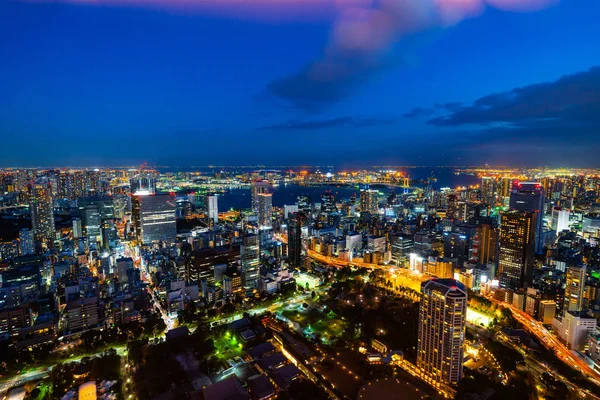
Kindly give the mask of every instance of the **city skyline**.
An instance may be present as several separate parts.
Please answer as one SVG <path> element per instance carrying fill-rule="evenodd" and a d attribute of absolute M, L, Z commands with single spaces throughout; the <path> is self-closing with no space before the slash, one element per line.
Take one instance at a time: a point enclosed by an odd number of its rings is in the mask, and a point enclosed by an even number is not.
<path fill-rule="evenodd" d="M 70 165 L 75 167 L 142 163 L 189 165 L 232 163 L 248 164 L 417 165 L 493 165 L 597 167 L 593 150 L 597 145 L 600 69 L 599 45 L 592 39 L 600 33 L 592 18 L 600 8 L 596 2 L 476 0 L 466 1 L 381 2 L 339 1 L 284 2 L 279 0 L 237 3 L 207 1 L 167 2 L 157 0 L 142 2 L 117 1 L 79 2 L 6 2 L 0 5 L 2 43 L 0 47 L 4 73 L 0 79 L 0 133 L 5 143 L 0 150 L 3 166 Z"/>

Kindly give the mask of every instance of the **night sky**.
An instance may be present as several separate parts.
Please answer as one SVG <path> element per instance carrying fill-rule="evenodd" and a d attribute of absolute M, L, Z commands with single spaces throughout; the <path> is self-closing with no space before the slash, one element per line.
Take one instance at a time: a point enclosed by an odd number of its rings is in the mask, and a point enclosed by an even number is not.
<path fill-rule="evenodd" d="M 0 1 L 0 166 L 63 166 L 135 165 L 144 161 L 158 165 L 259 164 L 364 166 L 369 165 L 505 165 L 600 166 L 600 0 L 122 0 Z"/>

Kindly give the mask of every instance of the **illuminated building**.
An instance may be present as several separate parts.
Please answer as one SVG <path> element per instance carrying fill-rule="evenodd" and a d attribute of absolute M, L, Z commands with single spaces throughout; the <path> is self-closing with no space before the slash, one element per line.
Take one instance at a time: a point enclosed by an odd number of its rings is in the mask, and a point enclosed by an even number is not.
<path fill-rule="evenodd" d="M 481 187 L 481 199 L 485 204 L 494 205 L 495 203 L 495 180 L 491 177 L 483 177 Z"/>
<path fill-rule="evenodd" d="M 360 211 L 363 213 L 369 213 L 375 215 L 378 213 L 378 191 L 371 189 L 364 189 L 360 191 Z"/>
<path fill-rule="evenodd" d="M 258 180 L 252 182 L 252 190 L 251 194 L 252 196 L 251 200 L 252 204 L 252 210 L 256 213 L 258 213 L 259 207 L 259 199 L 258 195 L 263 194 L 269 193 L 270 185 L 268 181 Z"/>
<path fill-rule="evenodd" d="M 535 252 L 542 253 L 544 249 L 543 236 L 542 234 L 545 198 L 543 189 L 540 183 L 534 182 L 514 182 L 511 192 L 510 199 L 510 209 L 513 210 L 537 214 L 535 218 L 534 233 Z"/>
<path fill-rule="evenodd" d="M 580 265 L 578 266 L 569 266 L 566 271 L 566 279 L 563 312 L 578 312 L 582 310 L 584 297 L 586 272 L 586 265 Z"/>
<path fill-rule="evenodd" d="M 556 207 L 551 210 L 552 212 L 551 229 L 555 231 L 557 236 L 564 230 L 569 229 L 570 210 L 563 209 Z"/>
<path fill-rule="evenodd" d="M 252 234 L 247 234 L 243 239 L 240 249 L 241 263 L 241 272 L 243 285 L 247 293 L 251 293 L 253 291 L 258 289 L 258 284 L 260 268 L 260 255 L 259 236 Z"/>
<path fill-rule="evenodd" d="M 587 345 L 588 336 L 596 334 L 596 330 L 597 320 L 585 313 L 579 312 L 566 312 L 561 320 L 555 317 L 552 322 L 552 327 L 562 341 L 566 344 L 569 349 L 583 351 Z"/>
<path fill-rule="evenodd" d="M 465 336 L 467 304 L 467 295 L 464 286 L 459 282 L 453 279 L 432 279 L 421 284 L 421 300 L 419 310 L 419 326 L 417 356 L 417 366 L 429 377 L 440 383 L 455 385 L 461 380 L 463 373 L 464 340 Z"/>
<path fill-rule="evenodd" d="M 218 223 L 218 218 L 219 214 L 218 209 L 218 197 L 215 195 L 208 195 L 205 199 L 205 205 L 207 212 L 207 218 L 210 224 L 214 224 Z"/>
<path fill-rule="evenodd" d="M 77 239 L 83 237 L 83 227 L 82 222 L 80 218 L 74 218 L 72 221 L 72 227 L 73 237 Z"/>
<path fill-rule="evenodd" d="M 498 271 L 500 283 L 503 287 L 515 289 L 526 286 L 531 281 L 534 258 L 535 247 L 534 245 L 535 231 L 537 213 L 531 213 L 516 211 L 509 211 L 501 213 L 500 237 L 498 257 Z"/>
<path fill-rule="evenodd" d="M 305 214 L 308 215 L 311 213 L 312 209 L 312 201 L 310 197 L 305 195 L 298 195 L 297 200 L 298 209 L 297 211 Z"/>
<path fill-rule="evenodd" d="M 78 395 L 78 400 L 96 400 L 97 398 L 97 392 L 96 383 L 95 381 L 91 381 L 83 384 L 79 386 Z"/>
<path fill-rule="evenodd" d="M 499 229 L 491 221 L 488 223 L 482 223 L 477 226 L 477 254 L 479 263 L 482 264 L 494 263 L 496 261 L 498 240 L 499 236 Z"/>
<path fill-rule="evenodd" d="M 34 239 L 34 235 L 32 230 L 26 229 L 22 229 L 19 233 L 19 250 L 21 256 L 31 255 L 35 253 Z"/>
<path fill-rule="evenodd" d="M 130 180 L 131 193 L 135 195 L 141 195 L 156 194 L 156 177 L 151 172 L 146 174 L 142 174 Z"/>
<path fill-rule="evenodd" d="M 291 213 L 288 224 L 288 261 L 291 266 L 295 267 L 299 267 L 301 263 L 302 240 L 301 236 L 302 232 L 302 213 Z"/>
<path fill-rule="evenodd" d="M 390 239 L 391 257 L 392 261 L 399 265 L 403 264 L 409 260 L 411 252 L 413 251 L 414 245 L 413 237 L 406 235 L 398 233 L 390 233 Z M 362 235 L 358 235 L 360 236 L 360 245 L 362 245 Z"/>
<path fill-rule="evenodd" d="M 55 238 L 55 228 L 53 202 L 51 191 L 51 185 L 47 182 L 37 182 L 29 185 L 30 208 L 34 237 L 39 240 L 48 244 L 52 244 Z"/>
<path fill-rule="evenodd" d="M 82 213 L 83 225 L 85 229 L 85 236 L 87 237 L 88 243 L 92 244 L 97 243 L 99 246 L 102 242 L 101 229 L 101 216 L 98 205 L 94 204 L 90 204 L 85 206 L 85 208 L 80 212 Z"/>
<path fill-rule="evenodd" d="M 140 242 L 146 244 L 158 241 L 174 242 L 177 233 L 176 224 L 176 204 L 174 195 L 166 194 L 159 194 L 155 195 L 132 195 L 132 219 L 135 230 L 136 239 Z"/>
<path fill-rule="evenodd" d="M 337 211 L 336 201 L 335 196 L 331 191 L 327 190 L 321 197 L 322 204 L 321 211 L 326 214 L 329 214 Z"/>
<path fill-rule="evenodd" d="M 272 194 L 268 193 L 261 193 L 257 195 L 258 202 L 258 206 L 257 210 L 259 229 L 270 229 L 272 226 L 272 217 L 273 213 L 272 200 Z"/>
<path fill-rule="evenodd" d="M 540 302 L 539 309 L 538 318 L 543 324 L 547 325 L 551 325 L 556 313 L 556 302 L 553 300 L 542 300 Z"/>

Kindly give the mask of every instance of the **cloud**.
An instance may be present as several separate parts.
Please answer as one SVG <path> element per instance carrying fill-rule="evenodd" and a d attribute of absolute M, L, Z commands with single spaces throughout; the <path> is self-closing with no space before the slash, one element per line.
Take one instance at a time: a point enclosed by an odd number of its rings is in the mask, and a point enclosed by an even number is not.
<path fill-rule="evenodd" d="M 478 16 L 489 6 L 509 11 L 534 11 L 557 2 L 559 0 L 36 0 L 42 3 L 59 1 L 91 6 L 114 6 L 137 7 L 166 10 L 170 12 L 190 14 L 207 14 L 246 20 L 266 20 L 280 22 L 303 20 L 327 19 L 333 21 L 328 43 L 321 56 L 298 72 L 274 80 L 266 85 L 266 93 L 299 109 L 312 111 L 321 110 L 352 94 L 361 83 L 380 72 L 388 65 L 384 60 L 390 48 L 404 36 L 438 26 L 446 27 L 454 25 L 465 19 Z"/>
<path fill-rule="evenodd" d="M 359 128 L 387 125 L 393 124 L 395 121 L 390 119 L 372 118 L 357 118 L 345 116 L 336 118 L 319 120 L 299 121 L 291 121 L 287 123 L 275 124 L 257 128 L 257 130 L 264 131 L 283 131 L 318 130 L 330 128 L 340 128 L 344 127 Z"/>
<path fill-rule="evenodd" d="M 432 108 L 425 108 L 417 107 L 409 111 L 404 114 L 403 115 L 404 118 L 412 119 L 416 119 L 430 116 L 436 111 Z"/>
<path fill-rule="evenodd" d="M 476 100 L 473 104 L 455 108 L 450 114 L 431 119 L 427 122 L 432 125 L 443 126 L 482 125 L 498 124 L 511 128 L 534 128 L 538 129 L 549 126 L 568 126 L 579 127 L 591 125 L 600 125 L 600 67 L 594 67 L 589 70 L 565 76 L 553 82 L 546 82 L 513 89 L 507 92 L 495 93 L 488 95 Z"/>
<path fill-rule="evenodd" d="M 345 2 L 333 24 L 328 45 L 321 58 L 308 65 L 299 72 L 273 81 L 267 84 L 266 91 L 276 98 L 291 104 L 300 109 L 310 111 L 321 110 L 351 95 L 362 82 L 381 71 L 386 64 L 382 62 L 390 48 L 404 36 L 437 26 L 451 26 L 467 18 L 475 17 L 481 14 L 487 5 L 495 5 L 507 10 L 520 11 L 529 11 L 538 9 L 554 2 L 553 0 L 385 0 L 376 1 L 357 0 Z"/>

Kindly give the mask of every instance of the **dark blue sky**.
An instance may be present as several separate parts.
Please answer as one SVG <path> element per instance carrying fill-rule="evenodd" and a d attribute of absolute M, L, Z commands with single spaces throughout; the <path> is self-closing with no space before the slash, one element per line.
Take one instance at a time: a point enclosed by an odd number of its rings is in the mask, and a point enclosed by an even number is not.
<path fill-rule="evenodd" d="M 534 11 L 516 12 L 490 7 L 475 10 L 439 10 L 390 20 L 390 9 L 373 6 L 341 11 L 327 9 L 273 11 L 201 7 L 184 9 L 161 6 L 161 0 L 146 1 L 152 6 L 138 7 L 119 0 L 100 0 L 96 6 L 81 2 L 0 2 L 0 166 L 74 165 L 78 166 L 135 164 L 139 163 L 193 165 L 222 164 L 446 165 L 491 164 L 577 166 L 600 166 L 596 155 L 600 147 L 600 67 L 600 3 L 596 0 L 565 0 Z M 395 0 L 413 12 L 410 0 Z M 513 0 L 487 0 L 492 5 Z M 255 0 L 259 3 L 279 0 Z"/>

